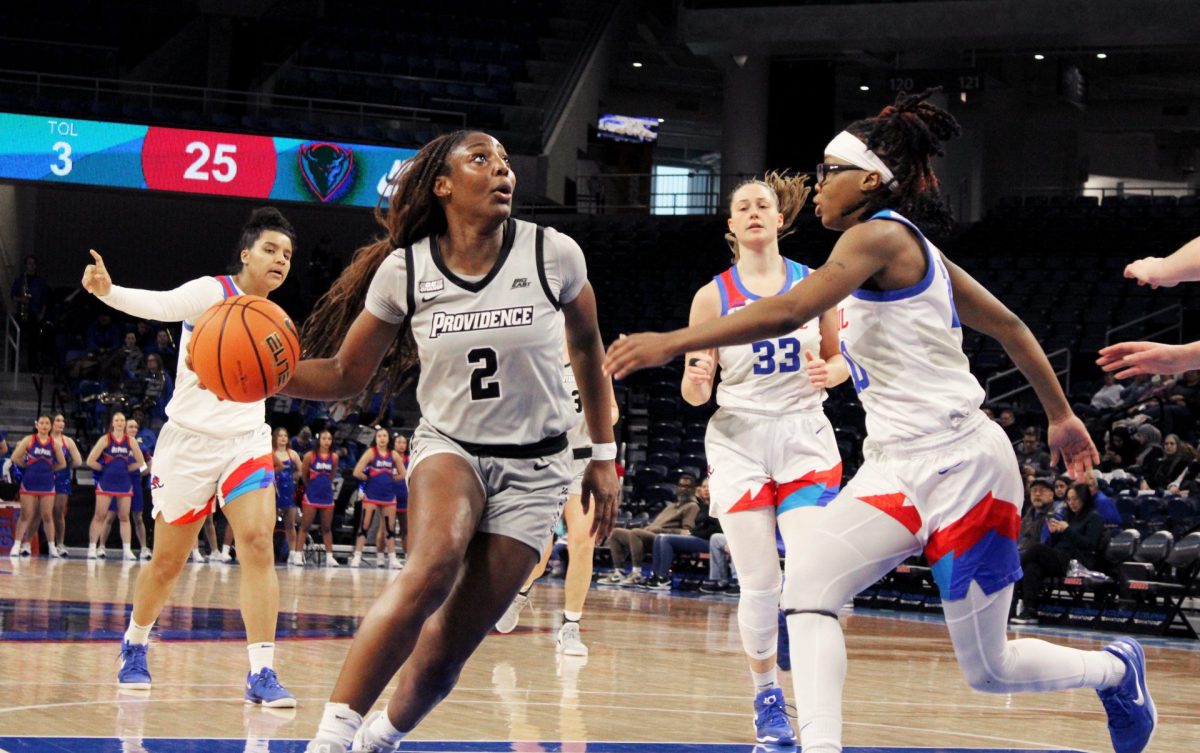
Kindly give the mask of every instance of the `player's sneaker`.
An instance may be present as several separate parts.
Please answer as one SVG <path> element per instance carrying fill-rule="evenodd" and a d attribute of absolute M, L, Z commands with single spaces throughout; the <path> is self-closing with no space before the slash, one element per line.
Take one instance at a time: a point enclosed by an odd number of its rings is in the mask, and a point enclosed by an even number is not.
<path fill-rule="evenodd" d="M 355 552 L 350 559 L 347 564 L 348 567 L 353 568 L 360 568 L 362 564 L 362 556 L 360 552 Z"/>
<path fill-rule="evenodd" d="M 1107 713 L 1110 736 L 1115 753 L 1141 753 L 1147 746 L 1154 732 L 1157 721 L 1156 709 L 1148 690 L 1145 677 L 1146 666 L 1144 652 L 1139 642 L 1130 638 L 1120 638 L 1106 646 L 1104 650 L 1118 657 L 1126 666 L 1125 675 L 1120 684 L 1112 688 L 1096 690 Z"/>
<path fill-rule="evenodd" d="M 518 593 L 509 606 L 506 611 L 497 622 L 495 626 L 495 630 L 500 633 L 505 634 L 512 632 L 518 624 L 521 611 L 526 607 L 529 602 L 529 595 Z"/>
<path fill-rule="evenodd" d="M 326 554 L 325 561 L 326 567 L 333 568 L 338 568 L 339 564 L 333 554 Z"/>
<path fill-rule="evenodd" d="M 588 656 L 588 647 L 581 642 L 579 623 L 571 621 L 564 621 L 558 633 L 556 641 L 556 651 L 568 656 Z"/>
<path fill-rule="evenodd" d="M 795 745 L 796 737 L 787 715 L 785 705 L 785 699 L 781 688 L 776 687 L 761 691 L 754 700 L 756 740 L 760 743 Z"/>
<path fill-rule="evenodd" d="M 202 564 L 207 562 L 205 555 L 201 552 L 199 548 L 194 548 L 189 556 L 190 561 L 197 563 Z"/>
<path fill-rule="evenodd" d="M 244 697 L 246 703 L 260 704 L 269 708 L 292 708 L 296 706 L 296 699 L 280 684 L 275 670 L 269 667 L 265 667 L 256 674 L 248 672 Z"/>
<path fill-rule="evenodd" d="M 140 555 L 141 560 L 146 561 L 151 560 L 152 552 L 150 548 L 142 548 Z"/>
<path fill-rule="evenodd" d="M 226 550 L 223 549 L 218 551 L 211 556 L 211 561 L 218 563 L 231 563 L 234 559 L 232 555 Z"/>
<path fill-rule="evenodd" d="M 118 683 L 122 688 L 138 690 L 149 690 L 151 686 L 151 678 L 147 666 L 147 644 L 133 644 L 123 640 L 120 655 L 120 666 L 118 672 Z"/>
<path fill-rule="evenodd" d="M 132 549 L 124 549 L 122 553 L 122 561 L 134 562 L 138 560 Z"/>
<path fill-rule="evenodd" d="M 790 639 L 786 616 L 783 610 L 779 610 L 778 615 L 777 650 L 776 659 L 778 668 L 784 671 L 790 671 L 791 666 L 790 659 Z"/>
<path fill-rule="evenodd" d="M 404 563 L 394 554 L 389 557 L 387 564 L 389 569 L 394 570 L 399 570 L 403 569 Z"/>
<path fill-rule="evenodd" d="M 288 564 L 295 566 L 304 566 L 304 562 L 303 553 L 298 551 L 290 551 L 288 557 Z"/>
<path fill-rule="evenodd" d="M 105 559 L 107 555 L 106 548 L 101 546 L 97 548 L 96 553 L 96 558 L 101 559 Z"/>
<path fill-rule="evenodd" d="M 354 753 L 393 753 L 399 750 L 399 743 L 390 744 L 378 739 L 372 734 L 370 729 L 373 721 L 385 712 L 377 711 L 367 716 L 355 735 L 350 750 Z"/>

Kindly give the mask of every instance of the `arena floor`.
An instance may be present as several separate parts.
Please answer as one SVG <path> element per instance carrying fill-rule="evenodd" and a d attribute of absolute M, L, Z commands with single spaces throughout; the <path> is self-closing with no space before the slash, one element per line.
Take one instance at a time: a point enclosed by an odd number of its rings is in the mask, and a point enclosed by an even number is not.
<path fill-rule="evenodd" d="M 144 693 L 118 691 L 115 681 L 118 642 L 124 630 L 138 564 L 6 559 L 0 562 L 0 689 L 0 753 L 92 753 L 280 751 L 300 753 L 317 723 L 359 617 L 393 573 L 383 570 L 279 569 L 282 599 L 277 665 L 282 681 L 299 699 L 299 708 L 284 713 L 245 706 L 241 699 L 247 661 L 237 603 L 237 566 L 189 564 L 159 624 L 149 657 L 155 690 Z M 597 588 L 590 594 L 582 635 L 592 652 L 585 661 L 556 657 L 553 644 L 556 610 L 562 608 L 560 581 L 535 588 L 533 605 L 514 634 L 490 636 L 467 666 L 457 689 L 405 742 L 403 751 L 589 751 L 593 753 L 746 753 L 774 748 L 753 745 L 748 674 L 740 647 L 734 598 Z M 1021 696 L 990 696 L 972 692 L 961 678 L 940 620 L 861 611 L 843 616 L 850 658 L 846 697 L 846 744 L 849 751 L 1010 751 L 1019 750 L 1110 752 L 1103 711 L 1092 690 Z M 1150 682 L 1161 724 L 1149 751 L 1176 752 L 1200 750 L 1200 642 L 1147 639 Z M 1027 634 L 1042 634 L 1081 648 L 1099 648 L 1107 636 L 1030 627 Z"/>

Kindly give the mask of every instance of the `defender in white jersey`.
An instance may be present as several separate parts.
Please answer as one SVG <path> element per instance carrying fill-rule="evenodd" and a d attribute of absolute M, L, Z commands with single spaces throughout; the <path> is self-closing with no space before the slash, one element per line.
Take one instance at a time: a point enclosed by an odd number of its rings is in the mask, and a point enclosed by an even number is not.
<path fill-rule="evenodd" d="M 390 750 L 453 688 L 461 668 L 516 595 L 549 538 L 569 491 L 571 456 L 566 433 L 574 421 L 561 376 L 562 325 L 594 446 L 581 491 L 583 508 L 596 504 L 593 536 L 607 536 L 615 516 L 618 487 L 612 461 L 615 455 L 594 299 L 580 247 L 566 235 L 509 217 L 515 180 L 502 144 L 482 132 L 455 132 L 429 142 L 396 177 L 384 225 L 388 237 L 361 250 L 305 325 L 306 353 L 332 357 L 301 361 L 286 391 L 298 397 L 327 400 L 354 397 L 368 385 L 385 355 L 393 353 L 383 373 L 386 399 L 412 361 L 412 348 L 397 339 L 410 333 L 421 372 L 416 392 L 423 417 L 411 441 L 409 501 L 410 544 L 406 566 L 385 590 L 360 627 L 309 751 Z M 386 710 L 361 720 L 398 670 L 398 686 Z"/>
<path fill-rule="evenodd" d="M 1156 712 L 1146 686 L 1144 653 L 1137 641 L 1121 637 L 1101 651 L 1080 651 L 1033 639 L 1007 641 L 1006 628 L 1014 581 L 1021 577 L 1016 546 L 1022 485 L 1015 455 L 1000 429 L 978 411 L 983 396 L 960 349 L 962 323 L 997 338 L 1032 384 L 1051 422 L 1048 435 L 1053 459 L 1063 458 L 1078 479 L 1099 457 L 1081 421 L 1073 413 L 1039 344 L 1024 323 L 961 269 L 949 262 L 910 220 L 945 226 L 951 222 L 938 194 L 932 163 L 942 141 L 959 131 L 951 115 L 925 101 L 931 92 L 903 96 L 876 117 L 854 123 L 830 142 L 818 171 L 817 212 L 826 227 L 844 232 L 825 265 L 784 295 L 760 302 L 742 314 L 666 335 L 636 335 L 613 344 L 605 368 L 619 377 L 688 350 L 776 337 L 842 300 L 841 347 L 869 417 L 865 464 L 789 554 L 783 603 L 789 616 L 798 719 L 804 753 L 841 751 L 841 699 L 846 667 L 845 645 L 836 611 L 845 599 L 874 582 L 907 557 L 924 552 L 940 590 L 949 634 L 969 685 L 984 692 L 1004 693 L 1095 687 L 1108 715 L 1110 736 L 1116 753 L 1141 753 L 1156 726 Z"/>
<path fill-rule="evenodd" d="M 569 495 L 561 516 L 567 531 L 568 562 L 565 579 L 563 620 L 556 638 L 556 652 L 567 656 L 586 657 L 589 651 L 580 636 L 580 623 L 584 605 L 592 580 L 595 541 L 591 533 L 594 520 L 594 508 L 584 509 L 581 498 L 584 475 L 592 456 L 592 443 L 583 412 L 583 406 L 569 353 L 564 340 L 562 378 L 569 397 L 569 410 L 574 414 L 574 422 L 567 435 L 573 458 Z M 528 604 L 533 583 L 544 573 L 554 548 L 553 537 L 544 548 L 541 558 L 514 599 L 495 626 L 499 633 L 510 633 L 518 624 L 520 613 Z M 619 409 L 610 383 L 611 422 L 615 426 L 619 418 Z"/>
<path fill-rule="evenodd" d="M 245 701 L 272 707 L 295 707 L 295 698 L 281 686 L 273 668 L 274 640 L 279 600 L 272 539 L 275 517 L 270 428 L 265 423 L 265 402 L 241 403 L 219 400 L 204 388 L 182 357 L 178 366 L 175 391 L 166 409 L 169 420 L 163 427 L 156 448 L 151 489 L 156 524 L 153 557 L 139 572 L 130 624 L 124 639 L 118 681 L 124 687 L 148 689 L 151 681 L 145 660 L 149 633 L 172 590 L 203 523 L 216 504 L 220 505 L 238 541 L 243 615 L 249 646 L 250 672 L 246 680 Z M 101 257 L 93 250 L 94 263 L 85 268 L 83 286 L 109 305 L 134 316 L 157 321 L 183 321 L 180 350 L 185 353 L 194 321 L 211 306 L 230 296 L 246 293 L 265 296 L 282 285 L 288 273 L 296 232 L 277 209 L 257 209 L 244 227 L 228 276 L 198 278 L 168 292 L 124 288 L 114 285 Z"/>
<path fill-rule="evenodd" d="M 815 317 L 781 337 L 687 353 L 681 394 L 691 405 L 703 405 L 711 398 L 716 367 L 720 367 L 721 381 L 716 391 L 719 409 L 709 422 L 706 444 L 712 514 L 719 519 L 740 580 L 738 622 L 755 689 L 755 736 L 759 743 L 792 744 L 796 739 L 784 709 L 786 700 L 777 680 L 778 613 L 782 582 L 776 543 L 777 526 L 788 550 L 799 528 L 811 524 L 811 516 L 835 497 L 841 482 L 841 462 L 831 425 L 821 409 L 826 387 L 844 382 L 848 373 L 837 346 L 835 311 Z M 695 325 L 723 317 L 734 317 L 764 298 L 785 293 L 810 274 L 806 266 L 780 256 L 778 239 L 786 234 L 808 197 L 807 176 L 786 177 L 772 172 L 762 179 L 743 182 L 731 194 L 728 238 L 736 263 L 695 294 L 689 323 Z"/>

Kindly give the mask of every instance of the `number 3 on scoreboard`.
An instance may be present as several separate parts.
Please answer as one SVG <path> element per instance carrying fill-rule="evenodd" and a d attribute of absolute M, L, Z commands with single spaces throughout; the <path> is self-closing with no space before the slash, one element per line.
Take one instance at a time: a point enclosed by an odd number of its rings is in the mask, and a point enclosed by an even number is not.
<path fill-rule="evenodd" d="M 70 143 L 63 141 L 59 141 L 54 144 L 52 148 L 57 154 L 58 160 L 50 165 L 50 169 L 53 174 L 60 177 L 64 177 L 70 174 L 73 168 L 73 162 L 71 158 L 72 150 Z"/>
<path fill-rule="evenodd" d="M 212 154 L 212 162 L 211 177 L 219 182 L 226 183 L 233 181 L 237 173 L 237 165 L 232 156 L 237 150 L 236 145 L 228 144 L 217 144 L 215 150 Z M 188 155 L 199 155 L 184 173 L 183 177 L 189 180 L 208 181 L 210 174 L 207 165 L 210 155 L 210 147 L 202 141 L 193 141 L 186 146 L 185 150 Z"/>

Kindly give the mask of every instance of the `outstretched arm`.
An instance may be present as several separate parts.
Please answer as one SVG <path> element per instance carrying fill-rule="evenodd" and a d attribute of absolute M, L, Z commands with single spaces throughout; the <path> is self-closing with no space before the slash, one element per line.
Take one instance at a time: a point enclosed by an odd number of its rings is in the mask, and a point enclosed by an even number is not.
<path fill-rule="evenodd" d="M 1153 288 L 1174 286 L 1181 282 L 1195 281 L 1200 280 L 1200 236 L 1190 241 L 1167 258 L 1149 257 L 1133 262 L 1126 267 L 1124 273 L 1125 277 L 1137 280 L 1139 285 L 1149 285 Z"/>
<path fill-rule="evenodd" d="M 194 319 L 221 298 L 220 285 L 214 278 L 198 278 L 169 291 L 154 291 L 117 286 L 113 283 L 100 254 L 92 250 L 93 263 L 86 266 L 82 280 L 83 287 L 95 295 L 107 305 L 136 317 L 158 321 L 181 321 Z"/>
<path fill-rule="evenodd" d="M 339 400 L 356 396 L 364 390 L 400 330 L 401 324 L 386 322 L 364 309 L 353 322 L 336 354 L 331 358 L 301 360 L 297 365 L 295 374 L 282 391 L 283 394 L 299 398 L 319 400 Z"/>
<path fill-rule="evenodd" d="M 1172 345 L 1150 342 L 1124 342 L 1108 346 L 1102 349 L 1097 363 L 1107 372 L 1116 372 L 1116 378 L 1123 379 L 1144 374 L 1170 375 L 1193 369 L 1200 369 L 1200 341 L 1191 343 Z"/>
<path fill-rule="evenodd" d="M 1056 465 L 1061 457 L 1074 479 L 1081 479 L 1099 460 L 1099 455 L 1084 425 L 1075 415 L 1042 348 L 1027 326 L 1007 307 L 962 269 L 948 260 L 942 259 L 949 270 L 956 310 L 962 323 L 997 340 L 1033 387 L 1049 419 L 1048 439 L 1052 464 Z"/>
<path fill-rule="evenodd" d="M 899 236 L 884 226 L 892 223 L 864 223 L 842 234 L 825 265 L 810 274 L 787 293 L 762 299 L 732 314 L 669 333 L 641 333 L 620 339 L 611 345 L 605 365 L 607 372 L 620 379 L 637 370 L 666 363 L 678 354 L 727 345 L 743 344 L 785 335 L 836 305 L 887 265 L 902 248 L 897 241 Z"/>

